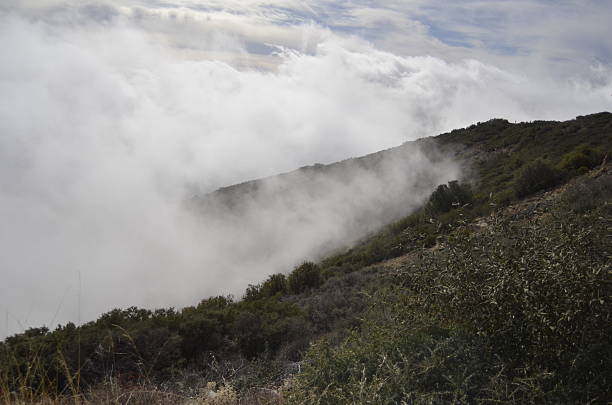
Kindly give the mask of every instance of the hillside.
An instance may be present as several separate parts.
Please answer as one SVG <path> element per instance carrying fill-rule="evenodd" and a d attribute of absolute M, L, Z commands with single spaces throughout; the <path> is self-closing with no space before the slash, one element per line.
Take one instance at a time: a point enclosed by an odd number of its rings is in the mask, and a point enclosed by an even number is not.
<path fill-rule="evenodd" d="M 318 260 L 334 251 L 351 245 L 366 234 L 377 231 L 382 226 L 403 217 L 420 207 L 437 185 L 461 176 L 460 164 L 448 155 L 440 153 L 439 149 L 429 138 L 415 142 L 409 142 L 395 148 L 327 165 L 318 164 L 301 168 L 292 172 L 222 188 L 212 193 L 193 196 L 188 203 L 189 210 L 206 225 L 210 224 L 226 233 L 228 228 L 247 229 L 249 234 L 266 234 L 265 244 L 250 240 L 241 240 L 241 235 L 232 234 L 228 239 L 241 241 L 232 253 L 248 261 L 252 269 L 259 260 L 264 262 L 259 274 L 264 275 L 276 272 L 285 272 L 301 260 Z M 287 259 L 273 265 L 261 252 L 268 252 L 278 258 L 287 252 Z"/>
<path fill-rule="evenodd" d="M 410 156 L 420 151 L 438 163 L 446 160 L 440 149 L 467 165 L 478 165 L 477 173 L 486 175 L 480 180 L 484 183 L 496 181 L 495 187 L 502 189 L 508 186 L 502 180 L 511 180 L 514 169 L 526 161 L 536 158 L 553 160 L 584 143 L 605 149 L 610 146 L 609 134 L 611 113 L 600 113 L 587 116 L 581 116 L 566 122 L 535 121 L 530 123 L 511 124 L 507 120 L 496 119 L 433 137 L 405 143 L 397 147 L 327 165 L 321 164 L 306 166 L 294 171 L 267 178 L 253 180 L 219 189 L 212 193 L 193 197 L 196 204 L 211 204 L 211 200 L 219 200 L 223 205 L 231 207 L 239 206 L 243 201 L 263 193 L 273 194 L 277 198 L 288 198 L 287 195 L 305 189 L 315 193 L 323 178 L 340 180 L 348 183 L 352 178 L 364 172 L 383 172 L 389 161 L 401 161 L 409 170 Z M 504 170 L 503 179 L 491 180 L 499 173 Z M 494 158 L 502 158 L 502 162 L 497 162 Z M 275 188 L 279 184 L 283 184 L 284 188 Z"/>
<path fill-rule="evenodd" d="M 80 400 L 98 403 L 319 403 L 323 404 L 466 403 L 606 403 L 612 399 L 611 289 L 609 228 L 612 174 L 606 157 L 612 148 L 612 113 L 600 113 L 565 122 L 510 123 L 504 120 L 494 120 L 361 158 L 330 165 L 315 165 L 284 176 L 237 185 L 191 201 L 200 207 L 221 204 L 239 210 L 242 203 L 262 194 L 291 203 L 305 192 L 316 195 L 330 177 L 345 182 L 347 173 L 379 172 L 386 162 L 412 155 L 415 146 L 441 162 L 449 156 L 462 163 L 466 177 L 440 185 L 416 210 L 397 200 L 402 194 L 393 194 L 370 224 L 385 220 L 390 223 L 316 263 L 308 262 L 247 287 L 243 297 L 211 297 L 183 310 L 116 309 L 81 327 L 69 323 L 51 331 L 42 326 L 8 338 L 0 347 L 0 397 L 5 402 L 69 401 Z"/>
<path fill-rule="evenodd" d="M 610 266 L 609 221 L 611 217 L 612 175 L 610 166 L 572 180 L 566 184 L 502 208 L 487 216 L 457 224 L 454 230 L 439 238 L 434 247 L 418 250 L 376 265 L 377 273 L 388 282 L 374 290 L 359 328 L 337 347 L 321 342 L 309 351 L 307 365 L 289 392 L 290 403 L 463 403 L 531 403 L 535 404 L 608 403 L 612 394 L 610 387 L 612 340 L 610 301 L 612 294 Z"/>

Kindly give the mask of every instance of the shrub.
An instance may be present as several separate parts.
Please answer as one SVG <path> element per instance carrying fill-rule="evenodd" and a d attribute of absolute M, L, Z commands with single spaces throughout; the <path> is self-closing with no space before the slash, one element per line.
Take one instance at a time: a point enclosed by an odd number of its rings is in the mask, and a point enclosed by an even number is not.
<path fill-rule="evenodd" d="M 237 343 L 242 355 L 249 359 L 255 358 L 266 351 L 274 353 L 286 342 L 304 332 L 304 327 L 298 329 L 299 321 L 302 317 L 301 311 L 293 303 L 280 300 L 274 297 L 252 301 L 244 301 L 237 304 L 233 312 L 233 320 L 230 326 L 229 337 Z"/>
<path fill-rule="evenodd" d="M 493 203 L 499 206 L 505 206 L 509 205 L 512 201 L 514 196 L 514 194 L 512 190 L 504 190 L 494 194 L 491 199 Z"/>
<path fill-rule="evenodd" d="M 436 190 L 431 195 L 426 205 L 426 211 L 432 215 L 448 212 L 454 207 L 462 206 L 473 201 L 473 197 L 471 189 L 469 185 L 461 184 L 457 181 L 452 181 L 447 184 L 449 185 L 443 184 L 438 186 Z"/>
<path fill-rule="evenodd" d="M 337 349 L 321 341 L 310 350 L 303 372 L 297 376 L 285 394 L 288 404 L 379 404 L 383 405 L 406 404 L 441 404 L 492 403 L 522 404 L 526 403 L 549 404 L 566 403 L 566 396 L 562 389 L 550 390 L 550 374 L 539 370 L 528 370 L 515 377 L 506 374 L 504 365 L 486 345 L 484 339 L 457 329 L 448 329 L 432 326 L 419 330 L 408 330 L 401 326 L 401 318 L 396 324 L 373 332 L 366 337 L 353 336 Z"/>
<path fill-rule="evenodd" d="M 232 383 L 236 390 L 242 394 L 241 399 L 247 396 L 249 391 L 253 391 L 261 387 L 267 387 L 276 386 L 282 382 L 284 367 L 281 361 L 273 359 L 270 352 L 263 352 L 260 356 L 250 362 L 248 365 Z M 261 403 L 257 401 L 256 404 Z"/>
<path fill-rule="evenodd" d="M 598 149 L 582 144 L 572 151 L 562 156 L 558 165 L 561 170 L 570 171 L 588 170 L 594 168 L 602 162 L 604 154 Z"/>
<path fill-rule="evenodd" d="M 576 214 L 562 204 L 541 217 L 532 217 L 519 221 L 503 214 L 490 219 L 485 231 L 474 233 L 466 227 L 459 228 L 441 240 L 441 249 L 422 252 L 394 272 L 396 287 L 375 297 L 371 314 L 365 316 L 361 330 L 337 348 L 321 342 L 309 352 L 303 373 L 297 376 L 293 388 L 289 390 L 289 403 L 319 404 L 351 403 L 356 404 L 506 403 L 511 404 L 535 403 L 542 404 L 605 403 L 612 395 L 612 344 L 609 321 L 612 293 L 608 269 L 606 203 L 609 198 L 609 177 L 585 181 L 581 189 L 595 200 L 593 207 Z"/>
<path fill-rule="evenodd" d="M 553 212 L 529 226 L 498 217 L 487 229 L 486 233 L 476 234 L 463 230 L 457 232 L 444 244 L 446 248 L 442 256 L 426 255 L 427 259 L 415 264 L 404 272 L 404 284 L 410 289 L 404 293 L 414 301 L 413 313 L 441 318 L 441 322 L 453 322 L 472 328 L 474 335 L 486 337 L 488 343 L 509 367 L 528 368 L 536 370 L 551 370 L 556 385 L 569 387 L 567 395 L 575 399 L 560 402 L 586 402 L 598 395 L 602 398 L 609 397 L 612 344 L 610 340 L 609 309 L 611 295 L 605 244 L 606 224 L 602 214 L 604 201 L 598 200 L 600 207 L 579 216 L 565 210 Z"/>
<path fill-rule="evenodd" d="M 260 299 L 273 297 L 278 294 L 283 295 L 287 293 L 287 281 L 285 275 L 281 274 L 273 274 L 263 283 L 256 285 L 249 285 L 243 298 L 246 301 L 252 301 Z"/>
<path fill-rule="evenodd" d="M 234 405 L 239 403 L 238 393 L 236 391 L 232 386 L 226 385 L 219 387 L 214 383 L 209 382 L 206 389 L 203 390 L 195 399 L 195 401 L 190 401 L 190 403 L 205 405 Z"/>
<path fill-rule="evenodd" d="M 233 325 L 233 334 L 236 336 L 242 355 L 250 359 L 254 358 L 268 348 L 266 329 L 264 331 L 264 322 L 262 318 L 259 314 L 248 312 L 242 312 L 237 315 Z"/>
<path fill-rule="evenodd" d="M 217 349 L 223 342 L 220 324 L 216 320 L 210 319 L 200 315 L 196 315 L 184 321 L 179 330 L 179 334 L 182 338 L 181 349 L 185 358 L 193 358 L 206 351 Z"/>
<path fill-rule="evenodd" d="M 323 280 L 320 267 L 312 262 L 305 262 L 294 269 L 287 278 L 287 283 L 288 291 L 292 294 L 299 294 L 309 289 L 318 287 L 322 284 Z"/>
<path fill-rule="evenodd" d="M 256 285 L 250 284 L 249 284 L 247 288 L 243 297 L 244 302 L 245 301 L 254 301 L 259 299 L 262 297 L 261 292 L 261 284 Z"/>
<path fill-rule="evenodd" d="M 612 179 L 608 176 L 595 179 L 589 184 L 582 182 L 571 185 L 563 194 L 561 198 L 562 203 L 571 211 L 581 214 L 604 205 L 608 210 L 612 209 L 607 202 L 612 200 Z M 609 215 L 612 213 L 608 212 L 605 214 Z"/>
<path fill-rule="evenodd" d="M 536 160 L 536 161 L 523 167 L 517 174 L 515 178 L 513 187 L 515 195 L 519 198 L 522 198 L 535 192 L 554 186 L 558 181 L 559 176 L 556 170 L 555 170 L 542 160 Z"/>
<path fill-rule="evenodd" d="M 272 274 L 261 286 L 261 295 L 264 297 L 272 297 L 278 294 L 283 295 L 287 293 L 287 280 L 284 274 Z"/>
<path fill-rule="evenodd" d="M 202 311 L 221 311 L 231 306 L 234 302 L 232 296 L 220 296 L 210 297 L 201 301 L 197 306 L 197 310 Z"/>

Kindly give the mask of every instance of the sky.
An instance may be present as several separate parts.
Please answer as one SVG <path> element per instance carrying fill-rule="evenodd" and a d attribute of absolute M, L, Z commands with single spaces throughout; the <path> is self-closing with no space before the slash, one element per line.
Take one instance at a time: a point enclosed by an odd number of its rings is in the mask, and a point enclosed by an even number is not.
<path fill-rule="evenodd" d="M 185 201 L 226 185 L 362 155 L 493 118 L 521 121 L 540 119 L 559 120 L 612 109 L 612 2 L 601 0 L 432 1 L 418 0 L 265 0 L 114 0 L 80 1 L 54 0 L 4 0 L 0 5 L 0 315 L 0 335 L 18 332 L 29 326 L 91 320 L 114 307 L 143 306 L 148 308 L 190 305 L 209 295 L 228 294 L 240 295 L 246 285 L 320 254 L 321 245 L 340 246 L 379 223 L 359 220 L 381 204 L 380 195 L 394 195 L 383 184 L 400 184 L 411 192 L 406 207 L 415 207 L 429 192 L 414 180 L 429 172 L 433 183 L 461 177 L 457 163 L 430 159 L 417 150 L 400 166 L 388 167 L 379 179 L 366 176 L 349 184 L 314 182 L 331 191 L 314 199 L 299 195 L 300 204 L 278 205 L 267 200 L 255 201 L 239 222 L 225 214 L 195 216 L 185 208 Z M 349 204 L 359 193 L 362 204 Z"/>

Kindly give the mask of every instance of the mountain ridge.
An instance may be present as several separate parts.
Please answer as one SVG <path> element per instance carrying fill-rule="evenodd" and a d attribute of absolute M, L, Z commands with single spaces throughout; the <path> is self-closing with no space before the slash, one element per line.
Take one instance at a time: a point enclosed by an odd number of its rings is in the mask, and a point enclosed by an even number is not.
<path fill-rule="evenodd" d="M 248 193 L 254 189 L 260 188 L 262 183 L 273 179 L 291 177 L 306 172 L 313 172 L 331 170 L 340 166 L 355 163 L 367 169 L 372 169 L 388 155 L 399 152 L 403 149 L 416 145 L 430 147 L 432 142 L 440 145 L 451 146 L 468 146 L 479 139 L 457 139 L 457 137 L 465 136 L 469 137 L 469 131 L 479 127 L 497 130 L 501 127 L 536 128 L 545 128 L 562 123 L 568 124 L 611 119 L 612 113 L 606 111 L 597 113 L 577 116 L 573 119 L 565 121 L 549 120 L 535 120 L 530 122 L 512 123 L 503 118 L 493 118 L 487 121 L 476 123 L 466 127 L 449 131 L 438 135 L 419 138 L 413 141 L 406 141 L 400 145 L 367 154 L 362 156 L 352 157 L 328 164 L 314 163 L 290 171 L 220 187 L 211 192 L 194 198 L 200 198 L 213 195 Z"/>
<path fill-rule="evenodd" d="M 135 308 L 113 310 L 84 325 L 64 324 L 55 329 L 31 328 L 0 343 L 0 398 L 6 402 L 64 401 L 73 398 L 94 403 L 129 396 L 139 403 L 215 403 L 207 398 L 220 395 L 228 404 L 251 403 L 273 403 L 411 403 L 605 403 L 609 400 L 612 350 L 610 322 L 609 244 L 606 235 L 612 189 L 610 166 L 606 159 L 612 147 L 612 113 L 599 113 L 564 122 L 542 121 L 518 124 L 495 120 L 438 136 L 437 149 L 469 162 L 467 179 L 440 184 L 416 211 L 392 222 L 362 240 L 315 263 L 305 262 L 286 274 L 273 274 L 258 284 L 249 286 L 241 299 L 225 296 L 210 297 L 191 307 L 150 310 Z"/>

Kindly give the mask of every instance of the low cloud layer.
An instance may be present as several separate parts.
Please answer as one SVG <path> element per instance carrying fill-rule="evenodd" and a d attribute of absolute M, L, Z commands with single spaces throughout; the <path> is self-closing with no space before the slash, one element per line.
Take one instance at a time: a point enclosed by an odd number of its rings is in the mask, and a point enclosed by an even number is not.
<path fill-rule="evenodd" d="M 21 331 L 22 326 L 91 319 L 112 307 L 135 305 L 152 307 L 189 305 L 210 294 L 240 293 L 247 284 L 321 253 L 323 247 L 339 246 L 388 219 L 372 208 L 389 201 L 403 201 L 407 211 L 423 199 L 433 185 L 461 175 L 452 161 L 434 161 L 417 150 L 374 177 L 355 168 L 359 181 L 314 181 L 319 193 L 302 190 L 286 202 L 258 199 L 239 216 L 198 214 L 184 208 L 188 200 L 226 185 L 283 172 L 314 163 L 328 163 L 398 145 L 403 142 L 498 116 L 513 120 L 560 119 L 610 109 L 612 89 L 611 68 L 604 56 L 579 65 L 564 64 L 568 74 L 545 75 L 537 57 L 529 59 L 534 68 L 518 70 L 523 54 L 506 68 L 500 62 L 513 56 L 487 53 L 487 47 L 452 46 L 449 37 L 433 37 L 423 8 L 407 10 L 390 1 L 387 9 L 373 10 L 346 4 L 335 8 L 324 2 L 296 2 L 285 9 L 268 2 L 210 2 L 202 9 L 194 2 L 178 2 L 173 6 L 137 1 L 121 7 L 111 1 L 75 5 L 60 1 L 24 2 L 0 6 L 0 221 L 0 275 L 0 309 L 8 318 L 0 333 Z M 374 34 L 385 20 L 411 32 L 393 31 L 387 40 Z M 420 57 L 396 47 L 401 35 L 411 36 Z M 464 38 L 474 38 L 459 20 L 456 26 Z M 353 28 L 360 24 L 365 28 L 361 37 Z M 405 18 L 408 12 L 421 18 Z"/>
<path fill-rule="evenodd" d="M 126 22 L 148 33 L 186 57 L 222 60 L 241 66 L 271 68 L 283 60 L 270 54 L 271 47 L 282 46 L 308 53 L 315 53 L 317 45 L 336 35 L 370 43 L 378 49 L 404 56 L 430 55 L 454 62 L 469 58 L 512 69 L 537 71 L 558 78 L 593 79 L 592 67 L 609 66 L 612 61 L 612 44 L 607 35 L 612 9 L 612 4 L 606 1 L 544 0 L 499 1 L 459 0 L 451 2 L 416 0 L 381 0 L 374 2 L 367 0 L 194 0 L 91 0 L 5 0 L 0 8 L 32 20 L 43 21 L 57 27 L 92 23 L 107 26 Z"/>

